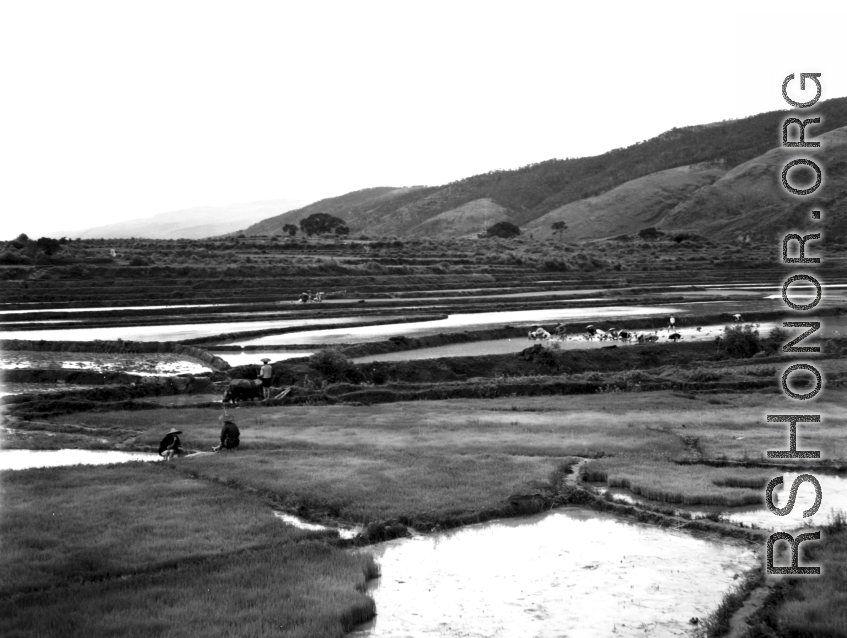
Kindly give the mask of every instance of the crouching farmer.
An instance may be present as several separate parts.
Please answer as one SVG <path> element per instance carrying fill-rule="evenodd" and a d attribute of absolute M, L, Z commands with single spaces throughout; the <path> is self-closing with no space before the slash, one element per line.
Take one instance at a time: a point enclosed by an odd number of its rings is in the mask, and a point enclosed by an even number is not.
<path fill-rule="evenodd" d="M 178 434 L 183 433 L 175 428 L 172 428 L 161 441 L 159 445 L 159 455 L 163 457 L 167 461 L 183 452 Z"/>
<path fill-rule="evenodd" d="M 211 449 L 216 452 L 222 449 L 234 449 L 238 447 L 240 434 L 239 428 L 232 418 L 227 416 L 222 418 L 224 421 L 220 436 L 220 444 Z"/>

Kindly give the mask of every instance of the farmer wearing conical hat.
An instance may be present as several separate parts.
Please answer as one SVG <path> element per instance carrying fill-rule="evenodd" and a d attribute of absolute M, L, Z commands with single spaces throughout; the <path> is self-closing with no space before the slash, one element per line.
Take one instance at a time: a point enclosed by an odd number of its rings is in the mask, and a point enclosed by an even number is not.
<path fill-rule="evenodd" d="M 270 400 L 271 388 L 271 384 L 273 376 L 273 368 L 270 364 L 270 358 L 264 358 L 260 360 L 264 363 L 263 364 L 260 369 L 259 375 L 262 385 L 264 400 L 266 401 Z"/>
<path fill-rule="evenodd" d="M 239 443 L 240 432 L 238 427 L 233 418 L 227 414 L 224 407 L 224 415 L 218 418 L 223 424 L 220 435 L 220 444 L 211 449 L 216 452 L 222 449 L 234 449 L 238 447 Z"/>
<path fill-rule="evenodd" d="M 159 447 L 159 455 L 163 457 L 167 461 L 171 460 L 173 457 L 182 453 L 181 443 L 178 434 L 183 433 L 176 428 L 172 428 L 161 441 Z"/>

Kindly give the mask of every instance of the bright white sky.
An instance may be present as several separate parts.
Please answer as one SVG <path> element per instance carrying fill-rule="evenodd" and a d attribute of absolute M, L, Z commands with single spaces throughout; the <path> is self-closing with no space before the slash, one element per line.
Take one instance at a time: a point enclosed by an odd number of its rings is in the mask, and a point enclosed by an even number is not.
<path fill-rule="evenodd" d="M 318 199 L 373 186 L 436 185 L 497 168 L 512 168 L 547 159 L 593 155 L 647 139 L 673 127 L 737 118 L 786 107 L 780 85 L 788 73 L 821 72 L 824 99 L 847 95 L 844 35 L 847 1 L 811 3 L 764 1 L 657 2 L 335 1 L 67 1 L 11 0 L 0 3 L 0 207 L 4 218 L 2 238 L 79 229 L 190 207 L 274 199 Z"/>

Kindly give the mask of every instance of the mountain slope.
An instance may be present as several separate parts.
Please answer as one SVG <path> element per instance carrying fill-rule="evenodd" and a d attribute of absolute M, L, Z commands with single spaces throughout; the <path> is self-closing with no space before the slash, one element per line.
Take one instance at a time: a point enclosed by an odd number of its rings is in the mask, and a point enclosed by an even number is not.
<path fill-rule="evenodd" d="M 534 238 L 547 238 L 554 234 L 551 224 L 563 220 L 567 225 L 566 237 L 570 240 L 591 239 L 638 232 L 642 228 L 656 225 L 676 206 L 687 199 L 696 191 L 715 182 L 725 174 L 726 170 L 722 163 L 705 163 L 661 171 L 633 180 L 595 197 L 588 198 L 562 206 L 534 220 L 525 226 L 527 231 L 533 231 Z"/>
<path fill-rule="evenodd" d="M 438 236 L 445 237 L 457 237 L 478 234 L 499 221 L 509 221 L 514 223 L 513 216 L 509 210 L 497 204 L 488 197 L 470 202 L 459 207 L 439 214 L 410 229 L 407 234 L 411 236 L 428 237 Z"/>
<path fill-rule="evenodd" d="M 304 218 L 316 213 L 326 213 L 343 219 L 348 225 L 361 230 L 354 220 L 372 210 L 381 206 L 387 206 L 392 209 L 403 202 L 404 198 L 417 198 L 420 191 L 427 191 L 425 187 L 416 186 L 399 188 L 395 187 L 375 187 L 352 192 L 336 197 L 324 199 L 301 208 L 263 220 L 246 228 L 243 232 L 248 235 L 274 235 L 283 234 L 283 226 L 287 224 L 297 225 Z"/>
<path fill-rule="evenodd" d="M 368 189 L 321 201 L 264 225 L 257 225 L 244 230 L 249 234 L 281 233 L 282 223 L 295 223 L 312 212 L 327 212 L 345 220 L 353 233 L 400 236 L 433 232 L 450 234 L 463 232 L 463 218 L 472 226 L 470 211 L 482 201 L 513 223 L 529 227 L 536 220 L 569 204 L 601 195 L 630 182 L 662 171 L 701 164 L 721 162 L 729 170 L 766 153 L 780 143 L 782 121 L 789 116 L 821 116 L 821 124 L 809 127 L 809 140 L 847 124 L 847 97 L 821 101 L 807 112 L 775 111 L 737 120 L 674 129 L 644 142 L 593 157 L 561 160 L 555 159 L 512 170 L 494 171 L 435 187 Z M 648 206 L 650 219 L 674 200 L 661 195 L 660 202 Z M 610 218 L 603 225 L 602 233 L 619 234 Z M 620 232 L 633 225 L 623 219 Z M 453 211 L 460 211 L 456 220 L 449 221 Z M 539 222 L 535 227 L 541 228 L 547 222 Z M 471 208 L 462 208 L 475 202 Z"/>
<path fill-rule="evenodd" d="M 770 240 L 791 230 L 806 229 L 811 233 L 821 229 L 827 237 L 844 239 L 847 228 L 847 126 L 813 137 L 822 144 L 820 148 L 775 148 L 736 167 L 711 185 L 698 191 L 675 207 L 658 226 L 665 230 L 690 230 L 718 239 L 729 239 L 742 235 L 761 240 Z M 808 196 L 796 196 L 789 193 L 782 186 L 780 177 L 782 169 L 789 161 L 799 157 L 810 158 L 821 167 L 823 174 L 822 184 L 816 192 Z M 807 187 L 814 183 L 812 170 L 794 168 L 788 177 L 796 187 Z M 813 209 L 822 211 L 821 222 L 811 222 L 810 213 Z M 806 170 L 808 176 L 805 182 L 801 170 Z"/>

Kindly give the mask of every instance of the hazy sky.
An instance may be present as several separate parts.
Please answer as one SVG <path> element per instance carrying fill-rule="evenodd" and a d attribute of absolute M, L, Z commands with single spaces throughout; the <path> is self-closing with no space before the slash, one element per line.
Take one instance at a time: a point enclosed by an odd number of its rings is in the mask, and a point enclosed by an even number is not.
<path fill-rule="evenodd" d="M 313 200 L 372 186 L 438 184 L 498 168 L 511 168 L 547 159 L 593 155 L 647 139 L 673 127 L 710 122 L 784 108 L 780 83 L 789 73 L 822 72 L 823 99 L 847 95 L 844 32 L 847 2 L 697 2 L 427 2 L 212 1 L 122 2 L 10 0 L 0 3 L 0 196 L 4 238 L 84 228 L 195 206 L 290 198 Z"/>

